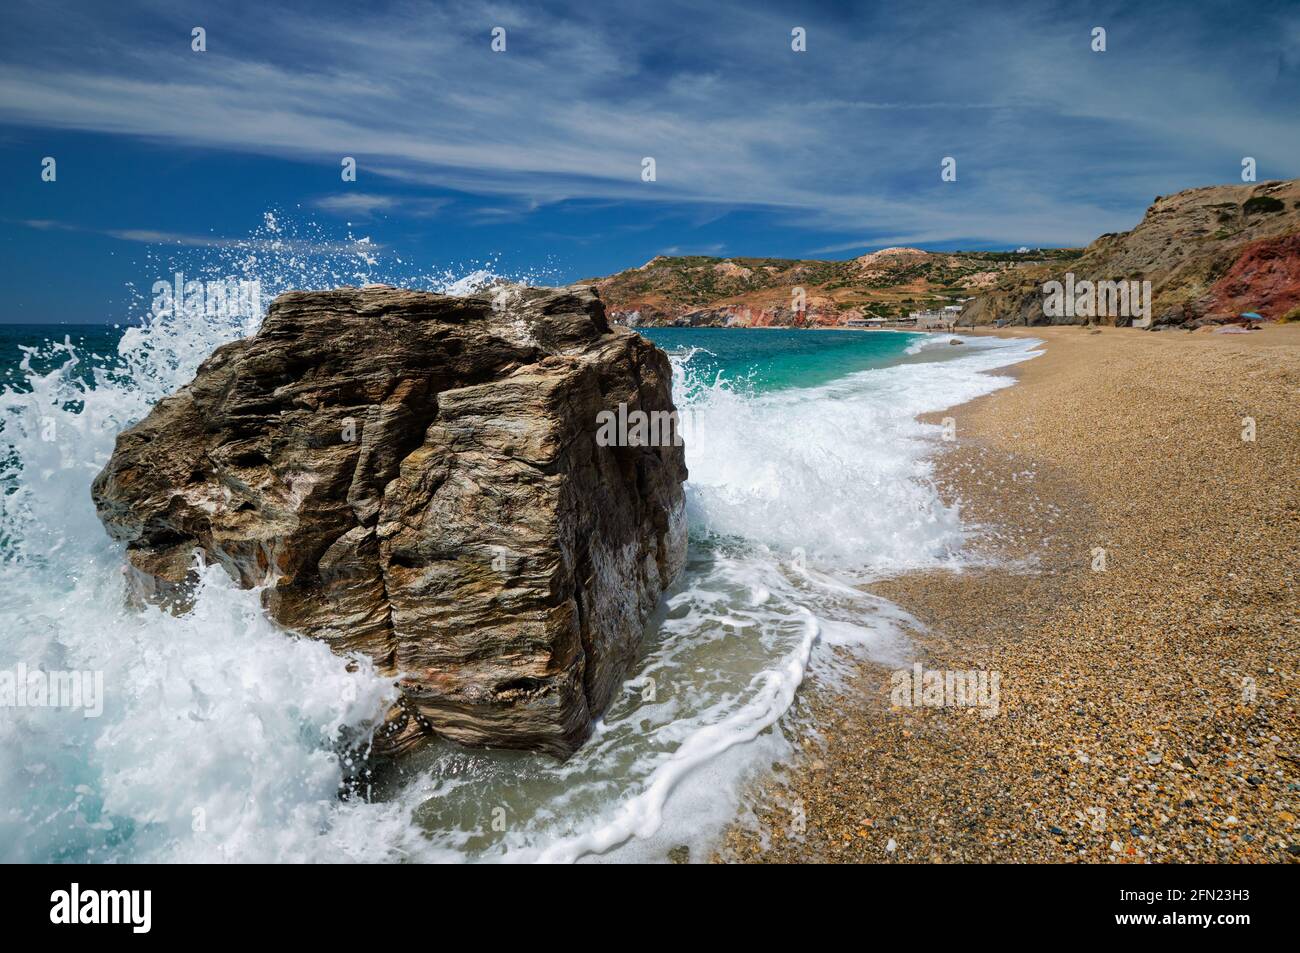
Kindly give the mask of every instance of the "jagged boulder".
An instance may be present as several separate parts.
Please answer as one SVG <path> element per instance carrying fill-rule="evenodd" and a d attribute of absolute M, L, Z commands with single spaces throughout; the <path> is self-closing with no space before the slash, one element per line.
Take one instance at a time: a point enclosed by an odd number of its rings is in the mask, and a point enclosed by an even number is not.
<path fill-rule="evenodd" d="M 382 750 L 405 751 L 432 733 L 466 743 L 570 754 L 614 696 L 636 656 L 646 620 L 685 560 L 684 456 L 678 440 L 659 446 L 603 446 L 597 439 L 600 411 L 672 412 L 669 359 L 632 330 L 611 327 L 593 289 L 501 289 L 465 298 L 372 286 L 281 295 L 255 336 L 218 348 L 201 366 L 195 379 L 119 436 L 113 456 L 91 490 L 100 516 L 112 536 L 125 542 L 132 590 L 139 597 L 183 608 L 194 578 L 195 555 L 222 566 L 244 587 L 260 587 L 270 616 L 292 630 L 326 640 L 337 652 L 360 652 L 400 679 L 401 699 L 377 739 Z"/>

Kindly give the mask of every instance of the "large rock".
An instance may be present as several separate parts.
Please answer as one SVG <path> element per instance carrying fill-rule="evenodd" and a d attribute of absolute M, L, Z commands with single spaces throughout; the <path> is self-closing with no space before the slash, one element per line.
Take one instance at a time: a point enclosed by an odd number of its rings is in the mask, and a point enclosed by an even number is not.
<path fill-rule="evenodd" d="M 463 298 L 371 286 L 281 295 L 255 336 L 220 347 L 202 364 L 195 379 L 119 436 L 114 454 L 91 491 L 101 518 L 114 538 L 125 541 L 134 591 L 142 598 L 184 606 L 197 551 L 246 587 L 260 586 L 271 617 L 293 630 L 324 639 L 338 652 L 360 652 L 400 679 L 402 699 L 380 734 L 381 749 L 403 751 L 431 733 L 466 743 L 572 753 L 613 697 L 638 652 L 644 624 L 686 558 L 682 446 L 599 446 L 597 415 L 603 410 L 672 411 L 669 361 L 639 334 L 608 326 L 601 301 L 591 289 L 512 289 Z"/>

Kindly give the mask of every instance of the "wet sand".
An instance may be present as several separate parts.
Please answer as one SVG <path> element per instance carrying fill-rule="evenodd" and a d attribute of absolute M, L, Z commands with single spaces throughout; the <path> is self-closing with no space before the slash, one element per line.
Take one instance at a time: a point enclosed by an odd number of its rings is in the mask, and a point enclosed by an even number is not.
<path fill-rule="evenodd" d="M 939 415 L 956 421 L 956 441 L 944 444 L 936 462 L 936 483 L 976 530 L 971 549 L 988 564 L 965 572 L 917 572 L 870 587 L 915 615 L 926 627 L 915 635 L 917 659 L 927 670 L 999 673 L 998 714 L 984 718 L 979 708 L 892 705 L 890 671 L 861 664 L 842 691 L 806 686 L 788 726 L 802 737 L 803 756 L 753 793 L 746 815 L 723 839 L 719 860 L 779 862 L 1271 862 L 1300 861 L 1300 630 L 1296 579 L 1300 548 L 1300 325 L 1241 335 L 1068 327 L 995 332 L 1044 339 L 1045 355 L 1015 367 L 1018 384 Z M 1242 439 L 1248 417 L 1254 420 L 1254 440 Z"/>

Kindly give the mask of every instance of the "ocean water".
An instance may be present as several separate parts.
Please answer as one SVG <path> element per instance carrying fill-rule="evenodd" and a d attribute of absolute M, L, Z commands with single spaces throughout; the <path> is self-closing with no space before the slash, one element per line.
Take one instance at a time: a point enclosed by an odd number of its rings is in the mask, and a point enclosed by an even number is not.
<path fill-rule="evenodd" d="M 928 480 L 940 429 L 915 422 L 917 413 L 942 409 L 1011 383 L 995 370 L 1032 356 L 1028 342 L 938 338 L 879 332 L 665 329 L 644 332 L 670 353 L 689 470 L 690 564 L 646 629 L 642 658 L 588 743 L 570 760 L 433 744 L 393 770 L 368 776 L 346 740 L 365 736 L 393 696 L 393 688 L 363 661 L 350 667 L 320 643 L 286 634 L 266 620 L 255 592 L 236 590 L 219 570 L 205 571 L 197 606 L 184 617 L 124 607 L 120 549 L 103 532 L 89 498 L 89 483 L 110 455 L 116 433 L 181 384 L 215 345 L 255 331 L 257 319 L 215 318 L 193 321 L 136 321 L 129 327 L 0 327 L 0 670 L 86 671 L 102 674 L 103 714 L 33 705 L 0 708 L 0 861 L 661 861 L 683 844 L 700 860 L 739 808 L 747 783 L 792 754 L 797 727 L 782 719 L 804 681 L 838 677 L 836 649 L 905 665 L 913 621 L 894 606 L 857 588 L 864 581 L 913 568 L 963 565 L 966 533 L 958 509 L 942 504 Z M 280 261 L 265 288 L 362 282 Z M 475 275 L 424 285 L 461 291 L 485 279 Z"/>

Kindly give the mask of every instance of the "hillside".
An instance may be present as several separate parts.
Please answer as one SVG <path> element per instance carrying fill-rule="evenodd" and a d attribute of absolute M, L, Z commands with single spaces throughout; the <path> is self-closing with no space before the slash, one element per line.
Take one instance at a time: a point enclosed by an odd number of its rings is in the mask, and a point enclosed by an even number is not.
<path fill-rule="evenodd" d="M 1300 318 L 1300 179 L 1239 185 L 1204 187 L 1156 198 L 1139 224 L 1129 232 L 1101 235 L 1074 262 L 1027 266 L 1005 274 L 963 311 L 961 323 L 1059 324 L 1079 322 L 1079 318 L 1045 316 L 1043 284 L 1072 272 L 1076 280 L 1151 280 L 1153 325 L 1189 327 L 1235 319 L 1242 311 L 1254 311 L 1270 321 Z M 1118 323 L 1113 319 L 1100 319 L 1102 323 Z"/>
<path fill-rule="evenodd" d="M 900 318 L 913 310 L 965 303 L 960 323 L 1059 324 L 1086 322 L 1086 317 L 1044 314 L 1044 284 L 1072 274 L 1076 281 L 1150 280 L 1154 326 L 1190 326 L 1231 320 L 1249 310 L 1271 320 L 1300 319 L 1300 180 L 1197 188 L 1156 199 L 1132 231 L 1102 235 L 1085 249 L 1037 249 L 1026 252 L 929 252 L 913 248 L 889 248 L 845 261 L 658 256 L 642 266 L 588 282 L 597 286 L 613 320 L 630 325 L 743 326 L 836 326 L 858 317 Z M 804 289 L 804 311 L 796 311 L 796 288 Z M 1098 319 L 1106 323 L 1128 323 L 1128 317 Z"/>
<path fill-rule="evenodd" d="M 963 301 L 991 286 L 1008 271 L 1029 264 L 1059 264 L 1077 257 L 1079 250 L 1035 250 L 1031 252 L 972 252 L 934 253 L 912 248 L 890 248 L 845 261 L 795 260 L 774 258 L 656 257 L 642 266 L 589 282 L 597 286 L 613 320 L 634 325 L 747 326 L 839 325 L 854 317 L 900 317 L 917 308 L 938 307 Z M 806 307 L 801 313 L 793 309 L 795 288 L 803 288 Z"/>

